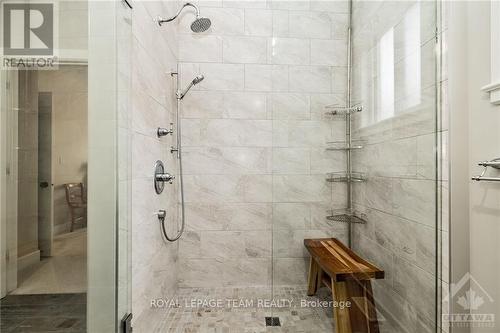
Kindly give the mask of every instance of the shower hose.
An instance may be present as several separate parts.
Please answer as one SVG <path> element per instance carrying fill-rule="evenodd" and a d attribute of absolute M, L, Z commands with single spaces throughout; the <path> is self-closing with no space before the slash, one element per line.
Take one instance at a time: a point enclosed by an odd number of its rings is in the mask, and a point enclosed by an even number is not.
<path fill-rule="evenodd" d="M 161 219 L 161 227 L 163 234 L 168 241 L 173 242 L 179 239 L 182 235 L 184 231 L 185 223 L 185 211 L 184 194 L 183 177 L 182 160 L 182 156 L 181 129 L 179 116 L 181 115 L 179 111 L 180 107 L 180 100 L 178 97 L 177 102 L 176 121 L 177 137 L 177 154 L 179 166 L 179 177 L 181 209 L 181 227 L 176 236 L 172 238 L 168 235 L 165 225 L 165 219 Z"/>

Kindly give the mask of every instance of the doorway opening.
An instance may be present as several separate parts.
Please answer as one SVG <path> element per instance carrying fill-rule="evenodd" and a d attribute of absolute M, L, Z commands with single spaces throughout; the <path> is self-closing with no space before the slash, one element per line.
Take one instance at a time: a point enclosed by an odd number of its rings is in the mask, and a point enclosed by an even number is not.
<path fill-rule="evenodd" d="M 61 331 L 76 328 L 85 329 L 86 319 L 87 267 L 87 179 L 88 131 L 87 127 L 88 110 L 87 65 L 60 65 L 57 70 L 28 70 L 10 71 L 6 76 L 7 96 L 4 106 L 7 112 L 7 174 L 6 205 L 9 209 L 6 230 L 7 239 L 6 286 L 0 305 L 4 310 L 8 307 L 30 307 L 44 311 L 34 311 L 33 315 L 19 316 L 17 311 L 2 311 L 2 323 L 15 330 L 20 328 L 37 327 L 44 323 L 50 326 L 42 329 Z M 40 313 L 44 314 L 49 320 L 40 320 Z M 12 313 L 12 318 L 8 317 L 7 313 Z"/>

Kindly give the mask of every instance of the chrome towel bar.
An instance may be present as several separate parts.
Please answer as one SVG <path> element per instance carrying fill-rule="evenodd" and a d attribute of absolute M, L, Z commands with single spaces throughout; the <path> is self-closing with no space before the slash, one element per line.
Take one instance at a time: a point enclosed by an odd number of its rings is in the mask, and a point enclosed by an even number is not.
<path fill-rule="evenodd" d="M 500 182 L 500 178 L 496 177 L 486 177 L 484 176 L 489 166 L 496 169 L 500 169 L 500 158 L 497 158 L 490 161 L 487 161 L 479 162 L 478 165 L 484 167 L 484 168 L 481 174 L 477 176 L 474 176 L 470 179 L 477 181 L 485 181 Z"/>
<path fill-rule="evenodd" d="M 500 178 L 490 177 L 474 176 L 476 177 L 472 177 L 471 179 L 477 181 L 491 181 L 495 182 L 500 181 Z"/>

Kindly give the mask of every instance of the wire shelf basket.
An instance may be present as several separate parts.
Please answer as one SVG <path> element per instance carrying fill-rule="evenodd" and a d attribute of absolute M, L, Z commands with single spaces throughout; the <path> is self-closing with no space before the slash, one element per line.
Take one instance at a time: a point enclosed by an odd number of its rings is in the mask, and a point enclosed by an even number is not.
<path fill-rule="evenodd" d="M 331 172 L 333 173 L 328 173 L 327 176 L 326 181 L 331 182 L 344 182 L 348 183 L 357 182 L 363 182 L 367 179 L 366 178 L 364 174 L 359 172 L 352 172 L 349 174 L 345 172 Z"/>
<path fill-rule="evenodd" d="M 325 115 L 330 116 L 344 116 L 363 111 L 363 107 L 361 106 L 348 107 L 344 106 L 344 107 L 336 105 L 330 105 L 325 107 L 326 110 Z"/>
<path fill-rule="evenodd" d="M 340 151 L 353 150 L 362 149 L 364 146 L 365 142 L 361 140 L 353 140 L 350 146 L 347 142 L 344 141 L 328 142 L 327 143 L 326 151 Z"/>
<path fill-rule="evenodd" d="M 346 223 L 350 223 L 365 224 L 367 223 L 365 214 L 361 213 L 351 209 L 333 209 L 327 212 L 330 214 L 326 216 L 326 220 L 337 222 Z"/>

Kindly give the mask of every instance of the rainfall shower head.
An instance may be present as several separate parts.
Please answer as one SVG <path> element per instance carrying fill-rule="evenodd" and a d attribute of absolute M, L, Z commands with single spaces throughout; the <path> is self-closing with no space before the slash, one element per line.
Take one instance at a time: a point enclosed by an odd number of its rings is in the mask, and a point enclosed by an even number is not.
<path fill-rule="evenodd" d="M 191 30 L 196 33 L 200 33 L 205 31 L 209 29 L 211 25 L 211 21 L 210 19 L 205 17 L 201 17 L 200 14 L 199 8 L 195 5 L 191 3 L 187 2 L 181 8 L 177 13 L 177 14 L 170 18 L 166 19 L 159 17 L 157 19 L 158 24 L 161 26 L 163 23 L 170 22 L 176 19 L 185 7 L 189 6 L 195 8 L 196 12 L 196 18 L 191 25 Z"/>
<path fill-rule="evenodd" d="M 180 100 L 184 98 L 184 97 L 192 87 L 198 84 L 205 79 L 203 75 L 197 75 L 190 83 L 187 88 L 183 91 L 180 91 L 180 89 L 177 93 L 177 98 Z"/>
<path fill-rule="evenodd" d="M 205 31 L 209 29 L 211 25 L 211 21 L 209 18 L 203 17 L 199 17 L 199 15 L 191 25 L 191 30 L 196 33 L 204 32 Z"/>

